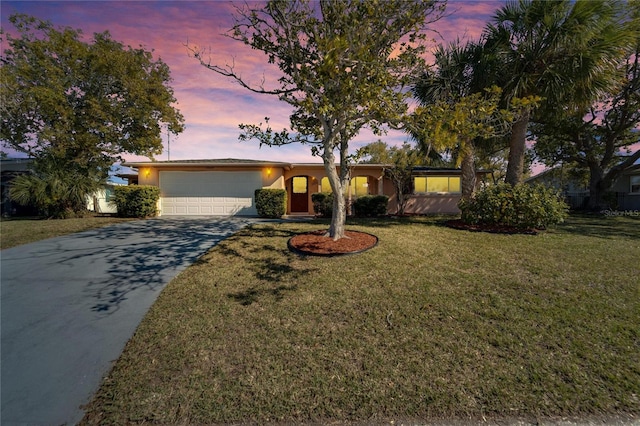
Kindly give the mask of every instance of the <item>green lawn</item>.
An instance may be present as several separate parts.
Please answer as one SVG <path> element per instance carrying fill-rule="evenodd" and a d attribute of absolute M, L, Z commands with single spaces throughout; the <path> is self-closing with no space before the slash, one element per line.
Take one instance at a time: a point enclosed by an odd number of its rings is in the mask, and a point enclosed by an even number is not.
<path fill-rule="evenodd" d="M 287 251 L 287 239 L 299 232 L 323 228 L 324 223 L 289 223 L 261 225 L 246 229 L 220 244 L 167 286 L 140 326 L 88 409 L 84 424 L 116 424 L 141 423 L 180 424 L 306 422 L 325 423 L 458 420 L 502 418 L 540 418 L 560 416 L 640 416 L 640 217 L 571 217 L 566 224 L 536 236 L 477 233 L 448 229 L 436 217 L 352 222 L 348 228 L 377 234 L 380 245 L 360 255 L 335 258 L 300 257 Z"/>
<path fill-rule="evenodd" d="M 128 219 L 109 217 L 89 216 L 82 218 L 51 220 L 22 218 L 3 219 L 0 222 L 0 248 L 4 249 L 40 240 L 100 227 L 132 219 Z"/>

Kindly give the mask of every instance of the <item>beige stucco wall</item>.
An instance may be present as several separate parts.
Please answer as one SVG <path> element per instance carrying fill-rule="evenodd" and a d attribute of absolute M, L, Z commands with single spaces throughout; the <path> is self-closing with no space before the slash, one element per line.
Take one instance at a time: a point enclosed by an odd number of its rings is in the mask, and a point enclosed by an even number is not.
<path fill-rule="evenodd" d="M 286 181 L 293 177 L 300 176 L 306 176 L 312 178 L 319 182 L 326 176 L 325 169 L 321 163 L 317 165 L 308 165 L 296 166 L 284 172 L 284 177 Z M 351 177 L 362 176 L 369 176 L 376 180 L 380 178 L 382 174 L 382 169 L 379 167 L 353 166 L 351 173 Z"/>
<path fill-rule="evenodd" d="M 139 185 L 146 185 L 159 186 L 159 171 L 189 171 L 189 172 L 204 171 L 261 171 L 262 175 L 262 183 L 264 188 L 285 189 L 285 184 L 283 176 L 284 171 L 282 168 L 266 167 L 209 167 L 205 166 L 195 167 L 160 167 L 146 166 L 138 168 Z"/>
<path fill-rule="evenodd" d="M 405 214 L 459 214 L 460 212 L 458 205 L 462 195 L 440 194 L 431 194 L 419 195 L 415 194 L 410 197 L 405 208 Z"/>
<path fill-rule="evenodd" d="M 157 168 L 146 167 L 142 167 L 138 169 L 138 185 L 144 185 L 159 186 L 159 176 Z"/>
<path fill-rule="evenodd" d="M 290 194 L 291 178 L 300 176 L 308 178 L 308 209 L 307 214 L 314 214 L 311 195 L 325 189 L 322 186 L 321 182 L 326 175 L 324 165 L 320 164 L 316 165 L 299 165 L 284 171 L 284 177 L 285 187 Z M 381 167 L 363 166 L 353 166 L 351 170 L 351 177 L 367 176 L 369 194 L 373 195 L 384 194 L 392 197 L 394 192 L 392 184 L 381 176 L 383 172 Z M 291 212 L 291 200 L 288 196 L 287 208 L 287 212 Z"/>

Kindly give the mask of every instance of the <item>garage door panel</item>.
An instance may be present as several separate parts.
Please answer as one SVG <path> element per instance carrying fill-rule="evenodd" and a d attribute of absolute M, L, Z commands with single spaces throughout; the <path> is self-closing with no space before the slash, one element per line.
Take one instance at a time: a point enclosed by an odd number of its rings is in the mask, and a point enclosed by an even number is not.
<path fill-rule="evenodd" d="M 261 172 L 160 172 L 161 204 L 161 215 L 256 215 L 254 196 L 255 189 L 260 188 L 262 183 Z"/>

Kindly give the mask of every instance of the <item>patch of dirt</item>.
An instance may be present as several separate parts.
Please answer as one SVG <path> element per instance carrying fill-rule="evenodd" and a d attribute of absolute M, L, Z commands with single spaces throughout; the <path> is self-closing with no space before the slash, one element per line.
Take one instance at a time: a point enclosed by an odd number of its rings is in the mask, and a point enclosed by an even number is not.
<path fill-rule="evenodd" d="M 335 241 L 326 235 L 327 230 L 320 230 L 297 235 L 291 238 L 288 242 L 289 249 L 300 254 L 319 256 L 336 256 L 359 253 L 367 250 L 377 245 L 378 239 L 376 236 L 367 233 L 355 231 L 345 231 L 345 237 Z"/>
<path fill-rule="evenodd" d="M 536 235 L 541 231 L 536 229 L 531 229 L 525 228 L 525 229 L 502 225 L 478 224 L 469 224 L 465 223 L 460 219 L 445 221 L 446 226 L 456 229 L 465 230 L 476 232 L 484 232 L 506 234 L 519 234 Z"/>

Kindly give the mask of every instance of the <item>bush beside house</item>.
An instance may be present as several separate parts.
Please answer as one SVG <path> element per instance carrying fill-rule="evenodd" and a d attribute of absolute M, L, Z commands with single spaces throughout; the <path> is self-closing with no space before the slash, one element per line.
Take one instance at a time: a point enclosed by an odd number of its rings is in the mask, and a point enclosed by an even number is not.
<path fill-rule="evenodd" d="M 153 186 L 147 186 L 131 185 L 129 186 L 123 186 L 115 187 L 112 202 L 117 208 L 117 216 L 122 217 L 143 218 L 156 216 L 158 212 L 157 205 L 160 195 L 160 188 Z"/>
<path fill-rule="evenodd" d="M 567 215 L 568 207 L 557 191 L 541 185 L 532 186 L 524 184 L 513 186 L 509 184 L 504 183 L 490 186 L 479 192 L 470 201 L 462 200 L 459 206 L 462 212 L 462 221 L 467 224 L 496 225 L 525 229 L 544 229 L 551 225 L 561 223 Z"/>
<path fill-rule="evenodd" d="M 387 209 L 389 197 L 385 195 L 369 195 L 358 197 L 353 204 L 355 215 L 369 217 L 382 216 L 387 214 Z"/>
<path fill-rule="evenodd" d="M 322 217 L 331 217 L 333 209 L 333 193 L 313 193 L 311 196 L 314 212 L 318 215 Z"/>
<path fill-rule="evenodd" d="M 273 218 L 281 218 L 286 212 L 287 197 L 286 190 L 280 189 L 263 188 L 255 190 L 255 199 L 257 212 L 260 217 Z"/>

